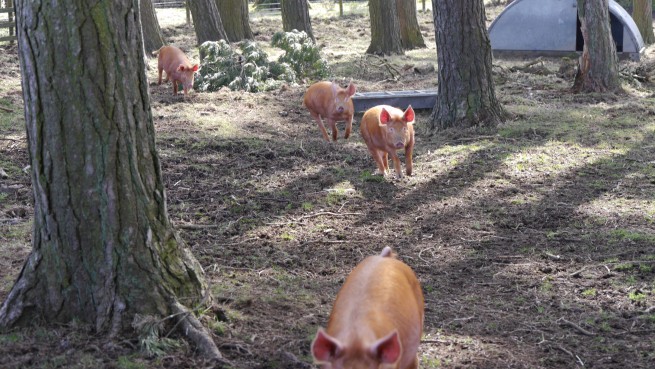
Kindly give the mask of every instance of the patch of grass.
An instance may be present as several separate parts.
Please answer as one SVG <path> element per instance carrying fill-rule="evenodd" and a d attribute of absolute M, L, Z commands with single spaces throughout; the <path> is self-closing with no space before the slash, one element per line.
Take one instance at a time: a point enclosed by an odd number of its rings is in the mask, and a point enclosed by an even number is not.
<path fill-rule="evenodd" d="M 374 175 L 369 171 L 364 171 L 360 176 L 361 180 L 364 182 L 383 182 L 385 181 L 385 177 L 381 175 Z"/>
<path fill-rule="evenodd" d="M 583 296 L 589 297 L 593 297 L 597 295 L 597 290 L 594 288 L 590 288 L 585 290 L 581 293 Z"/>
<path fill-rule="evenodd" d="M 639 291 L 630 291 L 628 295 L 628 297 L 631 301 L 636 302 L 641 302 L 645 300 L 646 298 L 646 294 Z"/>
<path fill-rule="evenodd" d="M 286 232 L 281 235 L 280 236 L 281 239 L 287 241 L 292 241 L 296 238 L 294 236 Z"/>
<path fill-rule="evenodd" d="M 619 271 L 625 271 L 629 270 L 633 268 L 633 264 L 629 263 L 622 263 L 614 266 L 614 270 Z"/>
<path fill-rule="evenodd" d="M 636 242 L 640 242 L 655 243 L 655 235 L 648 234 L 640 232 L 623 229 L 617 229 L 610 232 L 610 236 L 616 240 Z"/>
<path fill-rule="evenodd" d="M 421 357 L 421 363 L 420 367 L 423 368 L 430 369 L 437 368 L 441 368 L 442 366 L 442 362 L 440 358 Z"/>
<path fill-rule="evenodd" d="M 543 292 L 548 292 L 552 291 L 553 287 L 553 286 L 552 282 L 550 278 L 545 278 L 540 287 L 540 290 Z"/>
<path fill-rule="evenodd" d="M 117 361 L 117 365 L 119 369 L 145 369 L 146 367 L 144 363 L 135 361 L 134 357 L 132 356 L 120 356 Z"/>
<path fill-rule="evenodd" d="M 13 333 L 1 334 L 0 337 L 0 344 L 15 343 L 19 342 L 23 339 L 22 335 L 19 334 L 15 332 L 11 332 Z"/>
<path fill-rule="evenodd" d="M 308 202 L 303 202 L 301 205 L 302 210 L 306 211 L 310 211 L 313 210 L 314 206 L 312 203 Z"/>

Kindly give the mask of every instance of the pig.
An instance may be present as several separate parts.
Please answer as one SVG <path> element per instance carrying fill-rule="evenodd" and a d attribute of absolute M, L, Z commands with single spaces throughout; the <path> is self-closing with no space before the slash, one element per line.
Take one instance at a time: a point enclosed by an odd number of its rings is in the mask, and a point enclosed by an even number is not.
<path fill-rule="evenodd" d="M 195 72 L 197 72 L 199 67 L 198 64 L 192 64 L 183 52 L 178 48 L 174 46 L 164 46 L 154 53 L 158 55 L 158 72 L 159 76 L 158 81 L 158 85 L 161 85 L 162 81 L 162 72 L 166 71 L 166 82 L 170 80 L 173 82 L 173 92 L 175 96 L 178 91 L 178 82 L 182 84 L 185 96 L 193 86 Z"/>
<path fill-rule="evenodd" d="M 311 350 L 314 360 L 324 369 L 376 369 L 384 367 L 390 369 L 418 369 L 417 352 L 422 333 L 424 317 L 424 300 L 419 281 L 410 267 L 397 259 L 390 247 L 385 247 L 380 255 L 370 256 L 357 265 L 347 278 L 343 286 L 337 295 L 326 329 L 319 328 L 311 346 Z"/>
<path fill-rule="evenodd" d="M 397 151 L 403 149 L 405 150 L 406 165 L 406 173 L 411 176 L 413 167 L 412 160 L 412 155 L 415 141 L 413 123 L 414 125 L 415 114 L 411 104 L 405 111 L 386 105 L 381 105 L 368 109 L 363 116 L 360 125 L 360 130 L 362 137 L 366 144 L 377 165 L 380 174 L 385 175 L 388 169 L 388 156 L 391 155 L 398 178 L 402 176 L 401 166 Z"/>
<path fill-rule="evenodd" d="M 356 91 L 356 86 L 351 82 L 345 89 L 332 82 L 322 81 L 314 84 L 309 87 L 304 96 L 304 105 L 309 111 L 312 116 L 317 122 L 324 139 L 329 142 L 329 138 L 321 118 L 326 119 L 332 131 L 332 137 L 335 142 L 337 139 L 337 134 L 336 121 L 346 121 L 346 127 L 344 137 L 345 139 L 349 138 L 351 132 L 354 113 L 352 98 Z"/>

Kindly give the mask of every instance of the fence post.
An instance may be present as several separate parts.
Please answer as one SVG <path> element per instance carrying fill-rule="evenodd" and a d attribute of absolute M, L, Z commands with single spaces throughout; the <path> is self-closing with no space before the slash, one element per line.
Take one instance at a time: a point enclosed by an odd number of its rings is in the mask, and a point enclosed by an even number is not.
<path fill-rule="evenodd" d="M 15 36 L 15 29 L 16 25 L 12 26 L 9 27 L 9 36 Z M 7 8 L 13 8 L 13 0 L 7 0 L 5 1 Z M 14 13 L 10 11 L 8 14 L 8 21 L 10 22 L 14 21 Z M 15 42 L 12 40 L 10 40 L 10 44 L 12 44 Z"/>
<path fill-rule="evenodd" d="M 186 16 L 186 23 L 187 27 L 190 27 L 191 25 L 191 16 L 190 12 L 189 3 L 190 0 L 186 0 L 185 2 Z"/>

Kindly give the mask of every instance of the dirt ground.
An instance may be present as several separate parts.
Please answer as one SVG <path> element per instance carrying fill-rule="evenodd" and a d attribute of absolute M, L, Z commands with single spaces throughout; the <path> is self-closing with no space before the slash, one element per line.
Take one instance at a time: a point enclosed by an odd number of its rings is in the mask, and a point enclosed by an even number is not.
<path fill-rule="evenodd" d="M 571 93 L 572 78 L 563 58 L 494 60 L 497 95 L 513 118 L 493 131 L 453 130 L 433 134 L 428 130 L 429 111 L 417 111 L 414 176 L 401 178 L 372 176 L 375 166 L 357 130 L 361 114 L 356 114 L 353 137 L 343 141 L 343 124 L 337 143 L 324 143 L 314 122 L 301 105 L 306 84 L 255 94 L 228 91 L 173 97 L 171 86 L 151 85 L 152 107 L 170 214 L 180 234 L 205 269 L 215 301 L 213 309 L 202 314 L 223 354 L 235 368 L 312 368 L 309 346 L 318 327 L 326 324 L 334 297 L 350 270 L 365 257 L 390 246 L 417 272 L 426 298 L 424 337 L 419 352 L 422 368 L 653 368 L 655 364 L 655 98 L 652 80 L 653 48 L 649 48 L 642 62 L 621 62 L 625 94 L 577 95 Z M 183 341 L 152 358 L 139 351 L 136 338 L 108 342 L 80 324 L 57 327 L 38 325 L 0 335 L 0 368 L 208 368 Z M 0 110 L 0 166 L 6 174 L 0 180 L 0 301 L 5 298 L 30 249 L 32 202 L 29 176 L 16 47 L 4 46 L 0 58 L 4 76 L 0 88 Z M 436 87 L 436 74 L 416 72 L 437 62 L 431 14 L 418 14 L 427 48 L 390 58 L 363 57 L 370 35 L 366 15 L 314 18 L 313 26 L 338 82 L 353 80 L 360 91 L 400 90 Z M 163 26 L 167 40 L 193 53 L 194 33 L 183 25 Z M 258 41 L 265 45 L 281 26 L 278 20 L 262 17 L 251 22 Z M 148 76 L 156 82 L 155 59 Z M 501 9 L 489 8 L 489 20 Z"/>

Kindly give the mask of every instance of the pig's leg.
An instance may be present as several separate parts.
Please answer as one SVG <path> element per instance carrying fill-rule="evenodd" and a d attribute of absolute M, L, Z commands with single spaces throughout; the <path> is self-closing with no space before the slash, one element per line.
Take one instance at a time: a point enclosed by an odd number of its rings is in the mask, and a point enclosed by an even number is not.
<path fill-rule="evenodd" d="M 401 166 L 399 158 L 395 150 L 390 153 L 388 153 L 392 156 L 394 167 L 394 168 L 399 178 L 403 176 L 401 168 Z"/>
<path fill-rule="evenodd" d="M 158 67 L 158 85 L 161 85 L 162 83 L 162 77 L 163 69 L 162 67 Z"/>
<path fill-rule="evenodd" d="M 333 141 L 337 141 L 338 133 L 336 126 L 336 121 L 334 120 L 328 120 L 329 125 L 332 131 L 332 135 Z"/>
<path fill-rule="evenodd" d="M 381 155 L 382 155 L 383 163 L 385 171 L 385 173 L 389 170 L 388 159 L 388 153 L 385 151 L 380 151 Z"/>
<path fill-rule="evenodd" d="M 412 156 L 413 152 L 413 144 L 409 144 L 411 145 L 406 146 L 405 150 L 406 166 L 406 173 L 408 176 L 412 176 L 413 166 Z"/>
<path fill-rule="evenodd" d="M 353 115 L 352 115 L 347 119 L 346 124 L 346 126 L 345 130 L 344 139 L 348 139 L 351 133 L 352 127 Z"/>
<path fill-rule="evenodd" d="M 378 167 L 379 174 L 383 176 L 384 176 L 386 172 L 384 164 L 384 154 L 383 152 L 373 148 L 369 148 L 369 150 L 372 156 Z"/>
<path fill-rule="evenodd" d="M 322 134 L 324 139 L 329 142 L 329 138 L 327 132 L 319 114 L 314 114 L 316 113 L 311 112 L 311 114 L 316 120 L 319 128 Z"/>
<path fill-rule="evenodd" d="M 174 95 L 177 95 L 178 91 L 178 85 L 176 80 L 171 81 L 173 82 L 173 89 Z"/>

